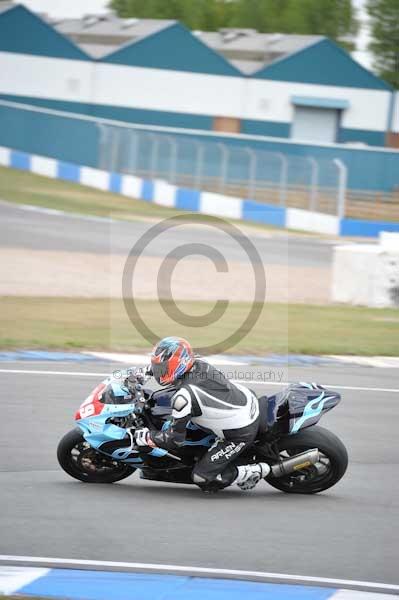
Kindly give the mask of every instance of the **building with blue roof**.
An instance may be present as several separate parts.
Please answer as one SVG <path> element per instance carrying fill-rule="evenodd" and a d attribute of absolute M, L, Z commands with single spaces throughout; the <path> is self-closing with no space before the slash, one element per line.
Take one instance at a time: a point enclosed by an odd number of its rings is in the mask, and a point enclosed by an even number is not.
<path fill-rule="evenodd" d="M 218 32 L 192 32 L 176 21 L 149 19 L 120 19 L 112 13 L 100 16 L 93 15 L 80 19 L 55 21 L 45 16 L 36 15 L 24 7 L 10 2 L 0 9 L 0 98 L 8 100 L 128 122 L 239 134 L 244 133 L 309 143 L 352 143 L 371 146 L 399 145 L 398 99 L 389 85 L 354 61 L 348 53 L 325 37 L 275 34 L 261 34 L 253 30 L 222 30 Z"/>
<path fill-rule="evenodd" d="M 4 52 L 37 56 L 50 56 L 54 58 L 81 60 L 87 60 L 87 54 L 68 38 L 62 35 L 48 24 L 41 18 L 22 5 L 15 5 L 11 3 L 5 3 L 0 5 L 0 52 Z"/>

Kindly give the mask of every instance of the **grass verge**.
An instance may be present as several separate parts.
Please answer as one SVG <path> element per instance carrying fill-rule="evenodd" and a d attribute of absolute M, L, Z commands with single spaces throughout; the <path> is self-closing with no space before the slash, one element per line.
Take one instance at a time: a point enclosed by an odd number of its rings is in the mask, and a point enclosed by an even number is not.
<path fill-rule="evenodd" d="M 394 309 L 372 309 L 356 307 L 266 304 L 255 327 L 228 352 L 257 354 L 276 353 L 378 355 L 399 356 L 399 312 Z M 85 349 L 127 351 L 148 349 L 150 345 L 129 321 L 122 301 L 101 299 L 41 298 L 3 297 L 0 301 L 0 349 L 59 349 L 68 350 Z M 138 311 L 142 317 L 160 337 L 167 335 L 180 335 L 188 338 L 195 348 L 221 341 L 238 328 L 248 314 L 249 306 L 243 303 L 235 303 L 230 305 L 224 317 L 211 326 L 197 328 L 178 325 L 166 315 L 157 301 L 137 301 Z M 185 314 L 198 315 L 208 313 L 215 304 L 208 302 L 180 302 L 179 307 Z"/>
<path fill-rule="evenodd" d="M 52 179 L 16 169 L 0 167 L 0 199 L 17 204 L 23 204 L 52 209 L 79 214 L 134 221 L 145 219 L 155 219 L 172 217 L 183 212 L 189 214 L 191 212 L 163 207 L 151 202 L 138 200 L 120 195 L 95 189 L 82 185 L 65 181 Z M 253 221 L 225 219 L 254 229 L 267 230 L 282 230 L 280 227 Z M 316 233 L 305 232 L 292 229 L 288 233 L 313 237 L 324 237 Z M 196 212 L 204 222 L 211 221 L 214 217 Z"/>
<path fill-rule="evenodd" d="M 95 189 L 82 185 L 40 176 L 24 171 L 8 168 L 0 167 L 0 198 L 17 204 L 26 204 L 80 214 L 128 220 L 133 220 L 139 217 L 169 217 L 181 211 L 161 207 L 154 204 Z"/>

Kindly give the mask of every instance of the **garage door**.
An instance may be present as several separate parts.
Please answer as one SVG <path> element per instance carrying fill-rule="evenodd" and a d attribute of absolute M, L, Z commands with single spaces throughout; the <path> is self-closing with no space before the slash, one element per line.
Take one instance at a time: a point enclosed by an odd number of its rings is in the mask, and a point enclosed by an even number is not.
<path fill-rule="evenodd" d="M 327 142 L 336 142 L 337 138 L 338 125 L 339 121 L 339 110 L 313 107 L 295 106 L 294 118 L 291 131 L 291 137 L 300 140 L 307 140 Z"/>

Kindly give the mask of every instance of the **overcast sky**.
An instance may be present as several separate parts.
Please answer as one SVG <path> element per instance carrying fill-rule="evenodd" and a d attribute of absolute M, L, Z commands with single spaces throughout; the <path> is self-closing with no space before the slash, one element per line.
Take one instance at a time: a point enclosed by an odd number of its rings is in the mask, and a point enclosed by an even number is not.
<path fill-rule="evenodd" d="M 88 13 L 99 13 L 106 12 L 109 0 L 18 0 L 31 9 L 36 12 L 45 12 L 57 18 L 67 17 L 72 18 L 78 18 Z M 366 0 L 352 0 L 354 5 L 357 9 L 362 24 L 357 42 L 358 50 L 353 53 L 355 59 L 368 68 L 370 68 L 372 59 L 370 55 L 367 51 L 367 47 L 370 38 L 367 25 L 367 15 L 365 12 L 364 7 Z"/>
<path fill-rule="evenodd" d="M 357 51 L 353 53 L 354 58 L 366 67 L 371 69 L 372 63 L 372 55 L 368 52 L 367 47 L 370 41 L 370 34 L 367 13 L 365 9 L 366 0 L 352 0 L 353 4 L 358 12 L 358 17 L 361 22 L 361 25 L 357 40 Z"/>
<path fill-rule="evenodd" d="M 106 12 L 106 7 L 110 0 L 20 0 L 20 2 L 36 12 L 45 12 L 54 17 L 62 17 L 77 18 L 89 13 L 95 13 Z"/>

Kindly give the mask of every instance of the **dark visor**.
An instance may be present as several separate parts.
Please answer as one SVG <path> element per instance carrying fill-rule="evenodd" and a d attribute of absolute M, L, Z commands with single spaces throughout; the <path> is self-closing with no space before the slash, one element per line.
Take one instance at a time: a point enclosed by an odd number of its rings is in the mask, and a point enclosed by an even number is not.
<path fill-rule="evenodd" d="M 167 374 L 168 370 L 168 361 L 163 361 L 160 363 L 153 363 L 152 366 L 152 372 L 154 377 L 158 383 L 160 383 L 160 379 Z"/>

